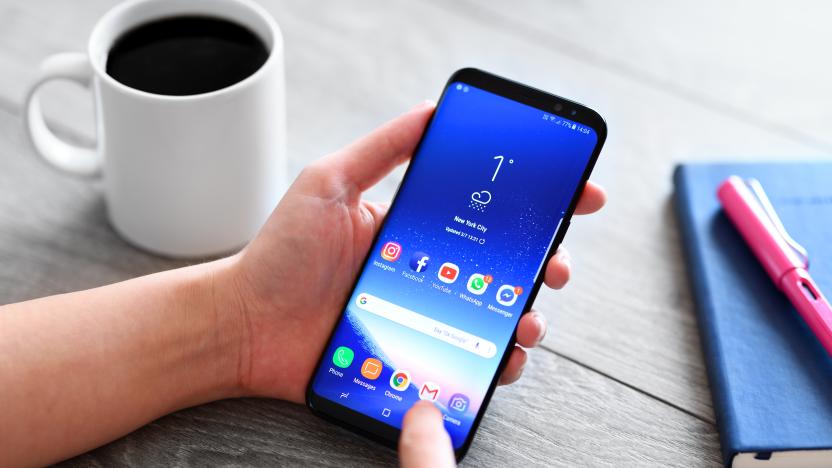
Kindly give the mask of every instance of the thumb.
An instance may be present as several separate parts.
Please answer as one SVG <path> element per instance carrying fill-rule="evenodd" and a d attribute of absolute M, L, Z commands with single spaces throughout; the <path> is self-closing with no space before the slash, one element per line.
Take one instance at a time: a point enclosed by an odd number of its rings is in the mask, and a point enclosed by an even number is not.
<path fill-rule="evenodd" d="M 455 457 L 450 438 L 444 427 L 441 413 L 432 403 L 425 401 L 419 401 L 409 410 L 405 416 L 399 441 L 399 452 L 400 464 L 402 468 L 413 468 L 430 467 L 447 468 L 456 466 Z"/>
<path fill-rule="evenodd" d="M 425 127 L 435 108 L 435 103 L 426 100 L 405 113 L 381 126 L 366 136 L 325 158 L 322 162 L 340 174 L 345 182 L 357 188 L 360 193 L 372 186 L 397 166 L 410 158 L 424 131 Z"/>

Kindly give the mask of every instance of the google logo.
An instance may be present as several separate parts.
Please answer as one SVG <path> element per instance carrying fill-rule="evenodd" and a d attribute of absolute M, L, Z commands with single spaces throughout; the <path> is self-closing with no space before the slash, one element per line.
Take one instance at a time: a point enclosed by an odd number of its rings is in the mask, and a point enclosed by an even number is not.
<path fill-rule="evenodd" d="M 359 303 L 363 305 L 367 303 L 367 298 L 364 296 L 360 296 L 359 299 Z"/>
<path fill-rule="evenodd" d="M 403 391 L 407 389 L 409 385 L 411 380 L 410 376 L 408 372 L 403 370 L 396 370 L 392 375 L 390 379 L 390 386 L 394 389 L 398 391 Z"/>

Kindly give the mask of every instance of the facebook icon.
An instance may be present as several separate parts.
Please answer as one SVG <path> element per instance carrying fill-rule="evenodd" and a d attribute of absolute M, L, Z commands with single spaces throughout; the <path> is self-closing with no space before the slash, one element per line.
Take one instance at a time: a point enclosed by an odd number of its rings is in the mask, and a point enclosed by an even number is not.
<path fill-rule="evenodd" d="M 417 251 L 413 255 L 409 263 L 410 268 L 415 271 L 420 273 L 426 270 L 429 263 L 430 257 L 426 253 Z"/>

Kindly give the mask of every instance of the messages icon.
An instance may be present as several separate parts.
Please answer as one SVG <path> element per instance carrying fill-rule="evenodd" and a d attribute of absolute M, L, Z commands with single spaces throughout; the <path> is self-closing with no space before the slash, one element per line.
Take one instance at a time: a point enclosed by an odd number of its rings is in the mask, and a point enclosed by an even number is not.
<path fill-rule="evenodd" d="M 364 362 L 361 368 L 361 375 L 366 378 L 370 380 L 378 379 L 381 374 L 382 366 L 383 368 L 381 361 L 375 358 L 367 358 Z"/>

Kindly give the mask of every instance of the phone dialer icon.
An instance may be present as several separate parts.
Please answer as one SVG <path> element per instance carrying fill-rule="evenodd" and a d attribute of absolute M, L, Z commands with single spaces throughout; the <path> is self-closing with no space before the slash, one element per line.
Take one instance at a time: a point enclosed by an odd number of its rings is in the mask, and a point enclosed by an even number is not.
<path fill-rule="evenodd" d="M 352 349 L 348 347 L 344 346 L 339 346 L 334 352 L 332 357 L 332 361 L 334 365 L 340 368 L 348 368 L 351 364 L 354 358 L 354 353 Z"/>

